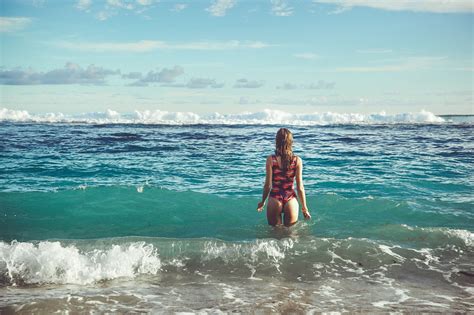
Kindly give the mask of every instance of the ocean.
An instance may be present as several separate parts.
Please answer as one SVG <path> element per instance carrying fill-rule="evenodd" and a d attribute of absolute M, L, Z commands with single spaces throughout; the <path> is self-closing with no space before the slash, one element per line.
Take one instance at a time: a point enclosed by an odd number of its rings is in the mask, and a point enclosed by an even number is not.
<path fill-rule="evenodd" d="M 156 111 L 114 112 L 75 114 L 34 114 L 0 108 L 0 313 L 151 312 L 161 313 L 292 312 L 466 312 L 474 310 L 474 116 L 437 116 L 428 112 L 396 114 L 293 114 L 272 110 L 253 113 L 205 115 Z M 273 153 L 275 134 L 279 127 L 288 127 L 294 134 L 294 152 L 304 160 L 303 177 L 312 220 L 299 222 L 291 228 L 267 226 L 265 214 L 255 211 L 262 192 L 266 156 Z"/>

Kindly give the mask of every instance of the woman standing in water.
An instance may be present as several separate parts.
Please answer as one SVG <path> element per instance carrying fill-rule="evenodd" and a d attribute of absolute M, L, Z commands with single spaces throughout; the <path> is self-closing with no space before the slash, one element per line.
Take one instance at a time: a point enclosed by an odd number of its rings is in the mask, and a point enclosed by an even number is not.
<path fill-rule="evenodd" d="M 305 219 L 310 219 L 311 216 L 307 208 L 302 176 L 302 171 L 303 167 L 301 158 L 293 154 L 292 148 L 293 140 L 292 132 L 285 128 L 280 128 L 276 135 L 276 145 L 275 154 L 267 157 L 266 164 L 266 174 L 265 183 L 263 189 L 262 201 L 258 203 L 257 211 L 262 212 L 266 199 L 270 195 L 267 206 L 267 219 L 269 224 L 273 226 L 282 225 L 282 213 L 283 215 L 283 222 L 285 226 L 290 226 L 296 223 L 298 218 L 299 205 L 293 187 L 295 176 L 297 184 L 297 194 L 302 206 L 302 212 Z"/>

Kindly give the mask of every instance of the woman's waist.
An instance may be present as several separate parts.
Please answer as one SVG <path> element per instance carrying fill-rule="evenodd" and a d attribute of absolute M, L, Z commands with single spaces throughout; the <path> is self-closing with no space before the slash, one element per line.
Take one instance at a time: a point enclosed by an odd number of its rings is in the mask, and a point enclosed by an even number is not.
<path fill-rule="evenodd" d="M 279 183 L 277 184 L 272 184 L 272 191 L 275 190 L 294 190 L 294 186 L 293 183 Z"/>

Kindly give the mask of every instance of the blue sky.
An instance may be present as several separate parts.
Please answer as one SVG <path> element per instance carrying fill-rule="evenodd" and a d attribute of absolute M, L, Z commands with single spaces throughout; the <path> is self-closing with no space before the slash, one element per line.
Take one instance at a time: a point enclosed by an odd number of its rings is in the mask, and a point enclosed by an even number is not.
<path fill-rule="evenodd" d="M 426 0 L 286 0 L 245 1 L 240 0 L 165 1 L 145 0 L 83 0 L 79 1 L 39 0 L 6 0 L 1 2 L 0 27 L 1 49 L 0 90 L 1 107 L 36 112 L 62 112 L 67 113 L 112 110 L 127 112 L 138 110 L 152 110 L 231 113 L 262 110 L 266 108 L 300 113 L 319 112 L 416 112 L 423 109 L 439 114 L 473 114 L 473 3 L 469 0 L 446 1 Z"/>

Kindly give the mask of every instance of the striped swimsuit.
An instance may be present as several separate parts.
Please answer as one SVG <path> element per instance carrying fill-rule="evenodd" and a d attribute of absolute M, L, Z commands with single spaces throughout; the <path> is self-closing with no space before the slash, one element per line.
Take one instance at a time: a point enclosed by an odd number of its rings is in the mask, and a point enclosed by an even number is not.
<path fill-rule="evenodd" d="M 279 167 L 276 155 L 272 155 L 272 189 L 269 196 L 281 201 L 283 206 L 291 199 L 297 196 L 293 188 L 294 179 L 296 172 L 296 168 L 297 160 L 296 156 L 294 156 L 287 170 L 286 174 L 284 174 L 282 169 Z"/>

